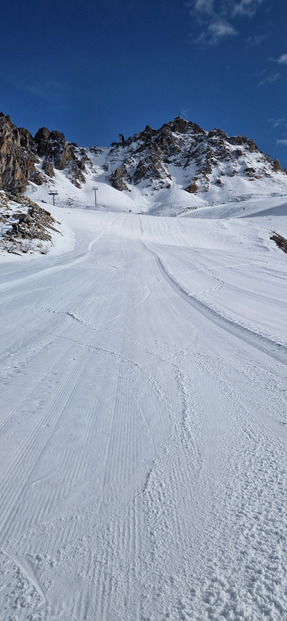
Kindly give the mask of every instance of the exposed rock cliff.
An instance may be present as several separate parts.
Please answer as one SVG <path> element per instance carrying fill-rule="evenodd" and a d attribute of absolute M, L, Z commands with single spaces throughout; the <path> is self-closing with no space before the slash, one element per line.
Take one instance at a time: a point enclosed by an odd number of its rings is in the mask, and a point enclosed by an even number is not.
<path fill-rule="evenodd" d="M 9 116 L 0 113 L 0 187 L 13 194 L 20 194 L 24 191 L 29 180 L 38 183 L 42 183 L 41 175 L 34 166 L 37 161 L 37 157 L 32 136 L 28 130 L 21 128 L 17 128 L 12 122 Z"/>
<path fill-rule="evenodd" d="M 85 151 L 74 144 L 68 143 L 63 133 L 56 131 L 51 132 L 46 128 L 41 128 L 33 138 L 28 130 L 16 127 L 9 117 L 0 112 L 0 188 L 14 195 L 22 194 L 25 190 L 29 180 L 39 185 L 45 181 L 45 175 L 53 179 L 55 173 L 54 169 L 62 170 L 67 169 L 67 173 L 74 184 L 79 187 L 85 181 L 86 163 L 90 161 Z M 44 175 L 40 172 L 40 162 Z"/>
<path fill-rule="evenodd" d="M 60 170 L 69 169 L 72 182 L 79 186 L 81 182 L 84 183 L 85 181 L 84 173 L 86 172 L 85 164 L 88 158 L 85 153 L 80 151 L 76 144 L 68 143 L 63 133 L 54 130 L 50 132 L 47 128 L 43 127 L 36 134 L 34 139 L 38 156 L 43 158 L 42 168 L 49 177 L 54 177 L 54 168 Z M 79 158 L 76 151 L 81 153 Z"/>

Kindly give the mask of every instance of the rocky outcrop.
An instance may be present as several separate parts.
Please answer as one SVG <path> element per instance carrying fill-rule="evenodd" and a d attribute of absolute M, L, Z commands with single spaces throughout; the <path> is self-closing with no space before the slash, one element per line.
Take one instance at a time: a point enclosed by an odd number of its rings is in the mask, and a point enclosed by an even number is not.
<path fill-rule="evenodd" d="M 16 214 L 15 219 L 16 221 L 12 223 L 10 232 L 6 234 L 6 238 L 11 239 L 16 237 L 19 239 L 38 239 L 42 241 L 51 241 L 51 230 L 58 232 L 54 225 L 55 225 L 55 221 L 49 212 L 30 201 L 30 205 L 28 209 L 27 213 L 22 213 Z"/>
<path fill-rule="evenodd" d="M 19 128 L 13 124 L 9 116 L 0 113 L 0 188 L 16 196 L 23 194 L 29 181 L 40 185 L 46 180 L 45 175 L 53 179 L 55 169 L 62 170 L 67 169 L 67 173 L 73 183 L 78 187 L 85 182 L 86 165 L 91 163 L 84 149 L 80 149 L 76 144 L 68 143 L 63 133 L 54 130 L 50 132 L 45 126 L 39 130 L 33 138 L 29 131 L 23 128 Z M 42 174 L 37 165 L 42 161 Z"/>
<path fill-rule="evenodd" d="M 54 130 L 50 132 L 47 128 L 44 127 L 39 129 L 35 136 L 35 142 L 38 156 L 46 158 L 43 160 L 52 163 L 56 169 L 63 170 L 75 159 L 75 155 L 72 146 L 69 145 L 63 133 Z"/>
<path fill-rule="evenodd" d="M 164 186 L 166 178 L 170 178 L 170 176 L 167 172 L 161 160 L 156 151 L 152 153 L 151 152 L 150 156 L 140 160 L 134 172 L 133 179 L 134 184 L 137 185 L 143 180 L 149 180 L 149 184 L 152 185 L 153 182 L 157 181 L 161 182 L 156 186 L 159 188 Z"/>
<path fill-rule="evenodd" d="M 128 187 L 124 180 L 124 176 L 126 178 L 129 183 L 131 178 L 127 175 L 127 171 L 123 168 L 125 167 L 120 166 L 110 175 L 109 179 L 112 186 L 113 187 L 119 191 L 128 190 Z"/>
<path fill-rule="evenodd" d="M 52 243 L 52 232 L 59 233 L 58 224 L 47 210 L 40 207 L 25 196 L 12 199 L 8 194 L 1 190 L 0 193 L 0 220 L 3 232 L 0 241 L 0 249 L 11 253 L 18 254 L 37 251 L 43 253 L 47 253 Z"/>
<path fill-rule="evenodd" d="M 48 160 L 44 160 L 43 165 L 42 163 L 42 168 L 46 175 L 52 178 L 55 176 L 54 168 L 52 164 L 53 163 Z"/>
<path fill-rule="evenodd" d="M 239 136 L 231 137 L 227 138 L 227 140 L 230 144 L 235 145 L 243 145 L 247 147 L 250 152 L 252 152 L 259 151 L 257 146 L 255 142 L 252 140 L 244 136 L 238 135 Z"/>
<path fill-rule="evenodd" d="M 49 177 L 54 177 L 54 168 L 60 170 L 68 169 L 70 176 L 72 182 L 79 188 L 85 181 L 86 163 L 91 163 L 84 149 L 79 149 L 76 144 L 68 143 L 63 133 L 54 130 L 50 132 L 46 127 L 39 129 L 34 138 L 36 146 L 37 154 L 43 159 L 42 168 Z M 76 154 L 79 153 L 80 157 Z"/>
<path fill-rule="evenodd" d="M 276 157 L 276 159 L 274 159 L 273 164 L 273 168 L 275 172 L 277 172 L 281 170 L 281 166 L 279 161 Z"/>
<path fill-rule="evenodd" d="M 29 131 L 15 126 L 10 118 L 0 114 L 0 187 L 13 194 L 19 195 L 23 193 L 29 181 L 39 184 L 53 181 L 57 170 L 65 170 L 65 174 L 75 186 L 80 187 L 85 183 L 87 174 L 95 172 L 103 175 L 103 181 L 110 184 L 119 191 L 131 190 L 132 186 L 137 186 L 143 191 L 148 187 L 152 192 L 165 188 L 171 188 L 174 182 L 190 193 L 202 193 L 214 188 L 217 192 L 234 177 L 239 176 L 247 183 L 263 178 L 273 178 L 276 183 L 278 174 L 287 174 L 277 159 L 273 161 L 270 157 L 259 151 L 254 141 L 241 135 L 230 137 L 223 131 L 217 128 L 207 131 L 179 116 L 156 130 L 147 125 L 143 131 L 127 138 L 120 134 L 120 142 L 113 143 L 110 149 L 103 150 L 95 147 L 88 150 L 67 141 L 63 133 L 42 127 L 33 138 Z M 99 155 L 99 165 L 95 164 Z"/>
<path fill-rule="evenodd" d="M 21 128 L 17 128 L 12 122 L 9 116 L 0 113 L 0 187 L 13 194 L 22 194 L 25 190 L 29 180 L 39 184 L 42 182 L 41 175 L 35 167 L 35 163 L 38 161 L 32 136 L 28 130 Z"/>
<path fill-rule="evenodd" d="M 182 169 L 182 186 L 188 193 L 208 192 L 211 186 L 219 188 L 225 185 L 221 176 L 232 177 L 239 175 L 250 181 L 264 177 L 269 177 L 278 172 L 283 172 L 278 160 L 273 160 L 259 151 L 254 141 L 241 135 L 230 137 L 222 130 L 216 128 L 208 132 L 201 128 L 195 123 L 185 120 L 179 116 L 172 121 L 163 125 L 160 129 L 156 130 L 147 125 L 143 131 L 129 138 L 123 143 L 114 144 L 107 159 L 118 163 L 116 170 L 109 179 L 114 188 L 121 190 L 130 189 L 131 185 L 150 187 L 154 190 L 172 186 L 174 166 Z"/>
<path fill-rule="evenodd" d="M 198 190 L 198 186 L 195 179 L 193 182 L 185 188 L 185 191 L 189 193 L 196 193 Z"/>

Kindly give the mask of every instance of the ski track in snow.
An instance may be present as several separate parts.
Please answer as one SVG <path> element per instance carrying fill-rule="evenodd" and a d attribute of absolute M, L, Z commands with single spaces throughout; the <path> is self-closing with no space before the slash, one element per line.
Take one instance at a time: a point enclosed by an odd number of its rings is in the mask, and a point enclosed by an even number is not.
<path fill-rule="evenodd" d="M 265 264 L 260 254 L 264 245 L 252 255 L 257 233 L 248 232 L 244 258 L 236 240 L 243 232 L 242 224 L 214 223 L 217 249 L 193 247 L 193 225 L 204 233 L 207 221 L 87 213 L 82 214 L 75 250 L 61 257 L 44 257 L 23 267 L 17 262 L 0 267 L 2 337 L 0 348 L 0 481 L 1 567 L 0 619 L 4 621 L 136 621 L 281 620 L 287 616 L 286 499 L 286 396 L 286 349 L 282 324 L 272 333 L 272 299 L 285 303 L 279 289 L 286 278 L 286 258 L 273 248 Z M 264 325 L 255 329 L 257 314 L 249 323 L 242 314 L 232 321 L 229 305 L 231 293 L 252 300 L 252 281 L 244 291 L 240 277 L 251 261 L 255 279 L 263 278 L 266 307 L 261 310 Z M 237 290 L 229 276 L 237 271 Z"/>

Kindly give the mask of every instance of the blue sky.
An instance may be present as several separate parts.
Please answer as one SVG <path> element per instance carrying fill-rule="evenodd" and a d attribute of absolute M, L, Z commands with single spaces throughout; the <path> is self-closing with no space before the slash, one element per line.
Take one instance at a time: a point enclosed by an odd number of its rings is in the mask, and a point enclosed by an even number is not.
<path fill-rule="evenodd" d="M 177 116 L 180 110 L 183 117 L 207 129 L 219 127 L 230 135 L 243 134 L 254 139 L 259 147 L 287 167 L 287 109 L 286 105 L 287 51 L 287 4 L 281 0 L 93 0 L 73 1 L 52 0 L 48 2 L 11 0 L 1 7 L 1 39 L 2 61 L 0 66 L 1 86 L 0 109 L 18 125 L 28 128 L 33 134 L 42 126 L 63 131 L 68 139 L 81 145 L 108 145 L 122 133 L 127 136 L 140 131 L 148 124 L 155 128 Z"/>

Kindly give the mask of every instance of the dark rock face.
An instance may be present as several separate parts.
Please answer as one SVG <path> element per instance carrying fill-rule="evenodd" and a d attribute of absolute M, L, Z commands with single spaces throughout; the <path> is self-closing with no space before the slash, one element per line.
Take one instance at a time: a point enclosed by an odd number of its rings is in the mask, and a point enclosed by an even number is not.
<path fill-rule="evenodd" d="M 54 170 L 53 166 L 51 162 L 47 160 L 45 160 L 42 165 L 42 168 L 43 170 L 46 174 L 47 175 L 52 178 L 55 176 Z"/>
<path fill-rule="evenodd" d="M 47 128 L 43 127 L 36 133 L 35 138 L 37 153 L 41 157 L 45 157 L 49 162 L 53 164 L 56 169 L 62 170 L 66 168 L 68 164 L 72 162 L 75 158 L 73 147 L 68 144 L 63 133 L 56 131 L 49 132 Z"/>
<path fill-rule="evenodd" d="M 158 187 L 164 187 L 164 179 L 168 176 L 170 179 L 170 175 L 168 175 L 159 157 L 156 152 L 143 160 L 140 160 L 135 170 L 133 177 L 133 181 L 136 186 L 139 183 L 144 179 L 147 180 L 149 179 L 151 183 L 155 180 L 161 181 Z"/>
<path fill-rule="evenodd" d="M 256 174 L 256 172 L 254 168 L 252 167 L 246 167 L 244 171 L 245 174 L 249 177 L 253 178 Z"/>
<path fill-rule="evenodd" d="M 287 253 L 287 239 L 275 232 L 273 232 L 273 235 L 269 238 L 274 241 L 275 241 L 276 245 L 283 250 L 283 252 Z"/>
<path fill-rule="evenodd" d="M 22 128 L 17 128 L 12 122 L 9 116 L 0 113 L 0 187 L 15 195 L 23 193 L 29 180 L 32 179 L 37 183 L 41 183 L 41 174 L 36 170 L 35 165 L 38 159 L 35 150 L 33 139 L 29 131 Z"/>
<path fill-rule="evenodd" d="M 85 180 L 86 164 L 91 163 L 84 149 L 79 149 L 76 144 L 68 143 L 63 133 L 56 131 L 50 131 L 44 127 L 37 131 L 34 139 L 28 130 L 16 127 L 9 117 L 0 112 L 0 188 L 14 195 L 20 195 L 24 193 L 28 182 L 31 181 L 39 185 L 46 180 L 36 166 L 39 162 L 39 158 L 43 158 L 42 167 L 43 172 L 51 178 L 54 177 L 54 168 L 61 170 L 67 169 L 73 183 L 79 187 Z"/>
<path fill-rule="evenodd" d="M 276 158 L 273 162 L 273 168 L 275 172 L 279 172 L 277 171 L 281 170 L 281 166 L 279 160 Z"/>
<path fill-rule="evenodd" d="M 49 155 L 49 139 L 50 133 L 48 129 L 44 127 L 40 129 L 39 129 L 34 138 L 36 144 L 37 152 L 40 157 Z"/>
<path fill-rule="evenodd" d="M 258 147 L 254 141 L 244 136 L 239 135 L 237 136 L 228 138 L 228 142 L 231 144 L 236 145 L 246 145 L 249 149 L 251 152 L 258 151 Z"/>
<path fill-rule="evenodd" d="M 126 172 L 126 170 L 121 166 L 119 166 L 110 177 L 109 179 L 112 186 L 116 189 L 120 191 L 127 190 L 128 188 L 127 184 L 123 181 L 125 176 L 130 182 L 130 179 Z"/>
<path fill-rule="evenodd" d="M 68 143 L 63 133 L 54 130 L 50 132 L 47 128 L 43 127 L 36 134 L 34 139 L 36 144 L 37 154 L 44 159 L 42 168 L 49 177 L 54 177 L 54 168 L 60 170 L 69 169 L 71 181 L 78 187 L 81 187 L 81 183 L 85 183 L 85 176 L 86 168 L 85 164 L 90 161 L 84 150 L 78 148 L 76 144 Z M 77 155 L 78 150 L 80 157 Z"/>

